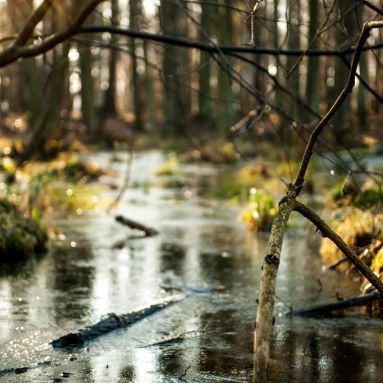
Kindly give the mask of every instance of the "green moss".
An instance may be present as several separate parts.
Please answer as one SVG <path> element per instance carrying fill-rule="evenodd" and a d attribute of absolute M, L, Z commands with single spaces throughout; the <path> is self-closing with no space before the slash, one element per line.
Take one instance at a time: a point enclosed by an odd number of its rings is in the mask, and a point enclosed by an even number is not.
<path fill-rule="evenodd" d="M 366 208 L 378 205 L 382 203 L 383 201 L 383 193 L 382 189 L 380 185 L 374 185 L 364 190 L 354 198 L 353 203 L 354 206 L 361 208 Z"/>
<path fill-rule="evenodd" d="M 383 190 L 382 185 L 376 183 L 369 180 L 365 181 L 361 186 L 359 191 L 357 190 L 353 193 L 349 193 L 348 195 L 344 195 L 343 190 L 342 192 L 344 181 L 340 180 L 331 191 L 331 200 L 338 206 L 352 206 L 360 209 L 364 209 L 368 208 L 375 207 L 383 203 Z"/>
<path fill-rule="evenodd" d="M 34 254 L 40 253 L 45 250 L 45 246 L 47 241 L 47 234 L 36 221 L 25 217 L 17 209 L 15 205 L 5 200 L 0 200 L 0 262 L 15 261 L 22 259 Z"/>

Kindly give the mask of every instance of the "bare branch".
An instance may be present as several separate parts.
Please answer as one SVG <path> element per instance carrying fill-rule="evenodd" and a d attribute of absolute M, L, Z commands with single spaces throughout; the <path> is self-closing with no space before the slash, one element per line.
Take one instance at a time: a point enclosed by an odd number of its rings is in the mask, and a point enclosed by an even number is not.
<path fill-rule="evenodd" d="M 295 200 L 294 211 L 298 212 L 314 224 L 321 233 L 323 237 L 329 238 L 348 258 L 358 270 L 362 274 L 363 274 L 376 289 L 382 293 L 383 293 L 383 283 L 370 269 L 357 255 L 343 240 L 336 232 L 332 230 L 330 226 L 318 215 L 312 210 L 308 207 L 301 203 Z"/>
<path fill-rule="evenodd" d="M 16 61 L 20 58 L 33 57 L 48 51 L 77 33 L 83 23 L 96 6 L 106 0 L 92 0 L 84 7 L 76 18 L 64 29 L 54 34 L 38 45 L 34 45 L 26 47 L 17 43 L 18 41 L 25 44 L 24 40 L 29 38 L 33 31 L 35 26 L 41 19 L 44 16 L 41 10 L 37 15 L 42 17 L 38 21 L 38 16 L 31 21 L 32 17 L 23 29 L 21 33 L 17 38 L 14 44 L 0 53 L 0 68 Z M 46 2 L 50 3 L 50 0 L 43 3 L 44 5 Z M 40 9 L 40 6 L 36 11 Z"/>
<path fill-rule="evenodd" d="M 329 121 L 340 107 L 354 87 L 355 81 L 355 77 L 362 49 L 366 41 L 370 34 L 370 31 L 375 28 L 379 28 L 383 27 L 383 21 L 373 21 L 364 23 L 362 31 L 358 40 L 352 60 L 349 76 L 345 86 L 327 113 L 318 124 L 313 131 L 308 142 L 302 159 L 300 168 L 296 179 L 294 185 L 297 190 L 298 195 L 303 186 L 305 174 L 316 142 L 320 134 L 326 126 Z"/>
<path fill-rule="evenodd" d="M 44 0 L 35 10 L 32 14 L 29 19 L 25 24 L 23 28 L 14 42 L 13 46 L 24 46 L 27 42 L 31 36 L 37 24 L 42 20 L 46 13 L 52 5 L 52 0 Z"/>
<path fill-rule="evenodd" d="M 245 53 L 262 54 L 274 56 L 340 56 L 354 53 L 356 49 L 350 48 L 339 50 L 329 50 L 313 49 L 313 50 L 266 48 L 259 47 L 239 46 L 224 46 L 204 44 L 196 41 L 158 34 L 133 30 L 129 29 L 110 26 L 96 25 L 98 26 L 92 26 L 82 27 L 77 33 L 112 33 L 125 36 L 169 44 L 187 48 L 193 48 L 210 53 L 230 53 L 234 52 L 241 53 Z M 383 48 L 383 43 L 373 45 L 362 48 L 363 51 Z"/>
<path fill-rule="evenodd" d="M 362 3 L 379 14 L 382 15 L 383 15 L 383 9 L 378 7 L 370 2 L 366 0 L 357 0 Z"/>

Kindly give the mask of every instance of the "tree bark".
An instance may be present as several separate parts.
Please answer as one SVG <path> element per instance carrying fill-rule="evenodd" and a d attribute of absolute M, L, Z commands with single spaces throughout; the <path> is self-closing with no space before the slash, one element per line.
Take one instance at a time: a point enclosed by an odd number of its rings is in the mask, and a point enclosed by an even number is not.
<path fill-rule="evenodd" d="M 275 218 L 273 224 L 267 247 L 267 254 L 263 263 L 261 277 L 261 283 L 259 295 L 259 302 L 257 310 L 255 333 L 254 334 L 254 373 L 255 381 L 261 383 L 267 381 L 267 372 L 270 359 L 270 348 L 273 318 L 274 298 L 277 272 L 280 261 L 282 243 L 290 215 L 294 207 L 294 195 L 290 195 L 284 202 L 280 204 L 279 209 Z"/>

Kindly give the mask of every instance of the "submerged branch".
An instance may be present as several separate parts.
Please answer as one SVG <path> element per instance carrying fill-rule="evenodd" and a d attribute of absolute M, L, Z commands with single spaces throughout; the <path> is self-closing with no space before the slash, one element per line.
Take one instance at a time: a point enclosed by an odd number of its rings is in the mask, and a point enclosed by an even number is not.
<path fill-rule="evenodd" d="M 382 294 L 377 291 L 375 291 L 368 294 L 354 296 L 350 298 L 326 304 L 322 304 L 314 305 L 305 309 L 290 312 L 285 315 L 288 317 L 321 317 L 331 315 L 333 311 L 343 310 L 349 308 L 366 305 L 375 301 L 382 298 Z"/>
<path fill-rule="evenodd" d="M 144 232 L 145 236 L 149 237 L 150 236 L 154 236 L 159 234 L 160 233 L 156 230 L 140 223 L 119 215 L 119 216 L 114 217 L 116 221 L 133 229 L 138 230 Z"/>
<path fill-rule="evenodd" d="M 69 333 L 51 342 L 53 348 L 80 347 L 86 343 L 100 336 L 117 329 L 124 328 L 161 310 L 184 299 L 185 295 L 174 295 L 161 300 L 151 305 L 138 310 L 133 311 L 126 314 L 118 315 L 112 313 L 107 315 L 106 317 L 95 324 L 81 329 L 73 333 Z"/>

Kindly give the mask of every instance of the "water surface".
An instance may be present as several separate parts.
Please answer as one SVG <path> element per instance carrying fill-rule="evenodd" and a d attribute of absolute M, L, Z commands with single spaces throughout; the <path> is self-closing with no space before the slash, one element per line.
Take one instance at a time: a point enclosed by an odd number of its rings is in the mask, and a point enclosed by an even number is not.
<path fill-rule="evenodd" d="M 54 219 L 49 223 L 61 228 L 66 237 L 64 241 L 58 241 L 46 256 L 14 267 L 1 269 L 0 290 L 0 382 L 138 382 L 252 382 L 252 338 L 261 265 L 268 235 L 251 235 L 238 220 L 239 209 L 202 198 L 199 192 L 214 185 L 218 170 L 208 166 L 184 166 L 182 176 L 168 183 L 176 187 L 161 187 L 162 180 L 153 175 L 153 167 L 162 160 L 158 151 L 136 155 L 131 176 L 132 187 L 125 194 L 118 208 L 109 215 L 103 213 Z M 380 320 L 362 316 L 358 313 L 334 319 L 286 319 L 281 316 L 292 308 L 301 308 L 319 301 L 335 300 L 335 295 L 347 296 L 357 293 L 359 284 L 352 277 L 331 272 L 322 272 L 320 260 L 307 244 L 307 237 L 316 236 L 315 232 L 301 226 L 290 230 L 284 245 L 278 280 L 273 355 L 281 363 L 274 368 L 274 382 L 348 382 L 381 383 L 383 379 L 383 328 Z M 95 322 L 108 312 L 123 313 L 180 291 L 188 295 L 184 300 L 126 329 L 116 331 L 99 338 L 82 350 L 52 350 L 49 341 L 68 332 Z M 121 214 L 160 230 L 160 236 L 144 239 L 128 239 L 134 232 L 114 221 L 113 214 Z M 94 159 L 113 168 L 120 177 L 104 181 L 121 183 L 126 165 L 124 153 L 117 154 L 123 161 L 111 162 L 111 153 L 99 153 Z M 24 373 L 15 375 L 13 368 L 35 366 Z"/>

